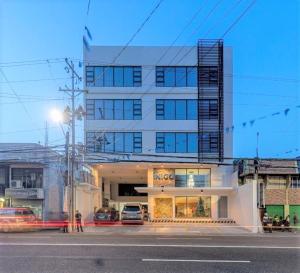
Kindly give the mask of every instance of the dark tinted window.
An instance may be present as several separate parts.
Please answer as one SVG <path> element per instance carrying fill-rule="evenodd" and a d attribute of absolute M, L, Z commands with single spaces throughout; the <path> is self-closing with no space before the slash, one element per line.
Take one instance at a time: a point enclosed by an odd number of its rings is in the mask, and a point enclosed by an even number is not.
<path fill-rule="evenodd" d="M 123 211 L 136 212 L 140 211 L 142 209 L 138 206 L 125 206 L 123 210 Z"/>
<path fill-rule="evenodd" d="M 140 193 L 134 189 L 136 188 L 134 187 L 147 187 L 147 185 L 145 184 L 118 184 L 118 192 L 119 196 L 147 196 L 147 193 Z"/>

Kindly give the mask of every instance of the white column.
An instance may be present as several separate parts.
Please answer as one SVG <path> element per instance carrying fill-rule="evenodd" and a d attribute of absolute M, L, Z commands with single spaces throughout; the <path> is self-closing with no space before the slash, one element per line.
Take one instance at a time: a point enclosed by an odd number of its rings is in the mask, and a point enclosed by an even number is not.
<path fill-rule="evenodd" d="M 215 195 L 212 195 L 211 198 L 211 218 L 216 220 L 217 218 L 218 220 L 218 201 L 219 197 Z"/>

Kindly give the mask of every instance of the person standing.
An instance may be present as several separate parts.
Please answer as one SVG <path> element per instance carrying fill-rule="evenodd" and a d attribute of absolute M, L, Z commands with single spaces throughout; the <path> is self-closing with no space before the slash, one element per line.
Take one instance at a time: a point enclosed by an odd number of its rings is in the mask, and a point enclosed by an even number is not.
<path fill-rule="evenodd" d="M 81 229 L 81 232 L 83 232 L 82 224 L 81 219 L 82 221 L 82 216 L 80 212 L 78 211 L 80 210 L 76 210 L 75 218 L 76 220 L 76 225 L 78 233 Z"/>
<path fill-rule="evenodd" d="M 63 233 L 68 233 L 69 231 L 68 232 L 69 217 L 67 212 L 63 212 Z"/>
<path fill-rule="evenodd" d="M 293 220 L 293 224 L 295 227 L 295 233 L 297 231 L 297 227 L 296 227 L 298 223 L 298 218 L 296 212 L 294 212 Z"/>

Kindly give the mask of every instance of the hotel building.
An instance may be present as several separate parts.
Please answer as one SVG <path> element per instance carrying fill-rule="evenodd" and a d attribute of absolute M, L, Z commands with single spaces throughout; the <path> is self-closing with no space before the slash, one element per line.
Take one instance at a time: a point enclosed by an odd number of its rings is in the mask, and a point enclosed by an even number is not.
<path fill-rule="evenodd" d="M 200 40 L 196 46 L 131 46 L 124 48 L 120 46 L 92 46 L 84 52 L 84 84 L 87 91 L 85 95 L 86 118 L 85 127 L 86 161 L 92 164 L 97 173 L 97 178 L 102 187 L 101 202 L 100 206 L 113 206 L 121 211 L 125 203 L 138 202 L 148 207 L 151 219 L 228 219 L 237 220 L 237 173 L 233 172 L 232 156 L 232 48 L 223 46 L 223 40 Z"/>

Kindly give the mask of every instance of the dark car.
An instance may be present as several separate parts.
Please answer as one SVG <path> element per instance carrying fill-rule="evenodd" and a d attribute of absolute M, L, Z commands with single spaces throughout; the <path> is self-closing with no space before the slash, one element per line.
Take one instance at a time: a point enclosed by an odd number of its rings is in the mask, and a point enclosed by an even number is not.
<path fill-rule="evenodd" d="M 114 223 L 118 221 L 119 221 L 119 212 L 113 208 L 101 208 L 95 213 L 94 217 L 94 221 L 95 225 L 103 224 L 108 223 Z"/>
<path fill-rule="evenodd" d="M 0 208 L 0 231 L 6 232 L 15 231 L 25 231 L 34 229 L 37 225 L 37 219 L 33 211 L 29 208 L 19 207 L 21 208 Z"/>

